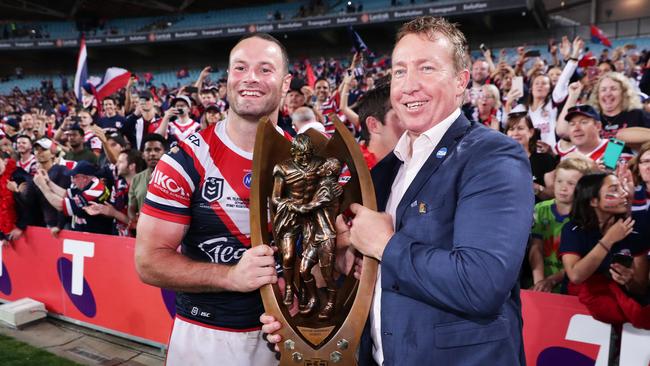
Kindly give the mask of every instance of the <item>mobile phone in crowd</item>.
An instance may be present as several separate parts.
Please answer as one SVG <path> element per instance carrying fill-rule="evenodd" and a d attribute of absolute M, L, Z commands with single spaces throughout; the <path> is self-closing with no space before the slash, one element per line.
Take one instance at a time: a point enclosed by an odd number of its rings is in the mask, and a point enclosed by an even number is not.
<path fill-rule="evenodd" d="M 512 78 L 512 90 L 516 90 L 519 91 L 518 94 L 519 96 L 523 96 L 523 77 L 521 76 L 517 76 Z"/>
<path fill-rule="evenodd" d="M 185 91 L 191 94 L 193 93 L 197 93 L 198 92 L 198 88 L 193 86 L 189 86 L 185 88 Z"/>
<path fill-rule="evenodd" d="M 617 263 L 627 268 L 631 268 L 633 263 L 633 259 L 632 255 L 624 253 L 614 253 L 611 263 Z"/>
<path fill-rule="evenodd" d="M 540 57 L 541 55 L 540 51 L 538 50 L 530 50 L 526 52 L 525 51 L 524 57 L 530 58 L 533 57 Z"/>
<path fill-rule="evenodd" d="M 607 169 L 616 169 L 617 164 L 625 146 L 624 142 L 615 138 L 610 138 L 607 144 L 607 146 L 603 156 L 603 163 Z"/>
<path fill-rule="evenodd" d="M 483 53 L 487 52 L 487 48 L 482 42 L 479 47 Z"/>

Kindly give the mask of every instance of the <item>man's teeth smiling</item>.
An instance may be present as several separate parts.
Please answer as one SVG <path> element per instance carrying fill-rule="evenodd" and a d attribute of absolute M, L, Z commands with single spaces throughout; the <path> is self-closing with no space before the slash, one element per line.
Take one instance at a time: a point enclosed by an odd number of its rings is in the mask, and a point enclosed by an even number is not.
<path fill-rule="evenodd" d="M 405 103 L 405 106 L 409 109 L 416 109 L 421 106 L 425 104 L 427 102 L 423 101 L 419 101 L 415 102 Z"/>
<path fill-rule="evenodd" d="M 261 93 L 257 91 L 248 91 L 244 90 L 246 91 L 242 91 L 239 93 L 243 96 L 252 96 L 257 97 L 261 96 Z"/>

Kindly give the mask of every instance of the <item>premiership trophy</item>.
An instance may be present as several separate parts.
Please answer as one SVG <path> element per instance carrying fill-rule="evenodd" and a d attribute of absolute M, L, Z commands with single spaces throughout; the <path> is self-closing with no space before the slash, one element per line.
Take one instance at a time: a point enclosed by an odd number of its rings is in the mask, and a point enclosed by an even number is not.
<path fill-rule="evenodd" d="M 355 354 L 370 308 L 377 271 L 377 261 L 364 256 L 361 278 L 358 282 L 351 273 L 337 273 L 336 268 L 336 236 L 335 220 L 353 201 L 376 210 L 375 194 L 369 171 L 358 146 L 352 135 L 336 116 L 332 116 L 336 133 L 329 139 L 318 131 L 310 130 L 297 136 L 291 141 L 287 140 L 267 118 L 263 119 L 258 126 L 254 151 L 252 182 L 250 200 L 251 245 L 269 244 L 279 247 L 277 260 L 282 268 L 284 282 L 282 288 L 277 284 L 264 286 L 260 289 L 265 310 L 284 325 L 278 332 L 282 336 L 280 365 L 356 365 Z M 341 172 L 349 172 L 349 180 L 340 178 Z"/>

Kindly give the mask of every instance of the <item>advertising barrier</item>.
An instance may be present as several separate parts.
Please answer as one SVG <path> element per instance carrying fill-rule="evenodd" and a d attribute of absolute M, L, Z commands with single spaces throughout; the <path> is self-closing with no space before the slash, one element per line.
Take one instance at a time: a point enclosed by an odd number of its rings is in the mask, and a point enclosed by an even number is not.
<path fill-rule="evenodd" d="M 135 239 L 130 238 L 64 231 L 55 239 L 46 228 L 30 227 L 19 240 L 9 246 L 0 247 L 0 301 L 13 301 L 27 296 L 44 303 L 49 312 L 69 320 L 114 334 L 164 348 L 168 340 L 174 315 L 174 296 L 173 292 L 142 284 L 136 272 L 134 262 Z M 524 339 L 527 364 L 539 366 L 559 366 L 606 365 L 609 355 L 611 326 L 592 319 L 585 307 L 575 297 L 522 290 L 521 294 L 524 324 Z M 627 324 L 623 329 L 620 365 L 633 366 L 647 366 L 650 362 L 650 331 L 636 329 Z"/>
<path fill-rule="evenodd" d="M 58 238 L 53 238 L 47 228 L 30 227 L 18 241 L 0 249 L 0 258 L 3 262 L 0 274 L 0 299 L 13 301 L 24 297 L 29 297 L 44 303 L 48 311 L 92 326 L 148 343 L 164 345 L 168 340 L 174 313 L 174 293 L 141 283 L 135 269 L 134 260 L 135 239 L 68 231 L 62 231 Z"/>
<path fill-rule="evenodd" d="M 261 32 L 272 33 L 321 29 L 378 23 L 397 22 L 404 22 L 418 16 L 428 15 L 437 16 L 455 16 L 521 10 L 528 10 L 528 0 L 484 0 L 482 1 L 472 1 L 436 4 L 431 4 L 401 8 L 344 14 L 335 14 L 319 17 L 252 24 L 227 25 L 210 27 L 199 29 L 181 29 L 174 31 L 162 31 L 146 33 L 104 36 L 87 38 L 85 43 L 89 46 L 109 46 L 157 42 L 178 41 L 232 37 L 239 37 L 246 33 Z M 78 47 L 78 40 L 75 34 L 69 38 L 53 39 L 28 39 L 0 41 L 0 50 L 16 50 Z"/>

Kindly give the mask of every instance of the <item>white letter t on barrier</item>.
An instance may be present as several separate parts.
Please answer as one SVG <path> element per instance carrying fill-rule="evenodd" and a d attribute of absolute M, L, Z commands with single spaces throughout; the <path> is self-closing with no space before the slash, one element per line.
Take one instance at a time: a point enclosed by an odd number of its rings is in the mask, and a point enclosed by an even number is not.
<path fill-rule="evenodd" d="M 72 255 L 72 281 L 71 292 L 76 295 L 83 295 L 84 263 L 84 257 L 94 257 L 94 243 L 90 242 L 67 239 L 64 239 L 63 246 L 63 252 Z"/>

